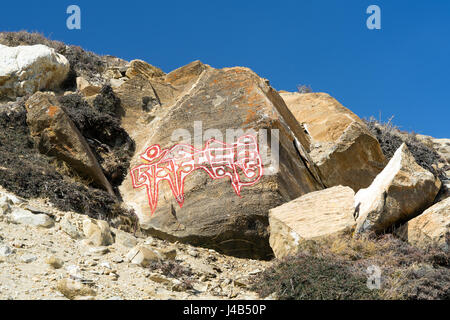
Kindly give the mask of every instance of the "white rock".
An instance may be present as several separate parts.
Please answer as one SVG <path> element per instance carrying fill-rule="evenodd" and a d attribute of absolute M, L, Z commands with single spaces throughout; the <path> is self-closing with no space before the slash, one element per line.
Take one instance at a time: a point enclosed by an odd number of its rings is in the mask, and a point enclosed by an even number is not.
<path fill-rule="evenodd" d="M 56 89 L 66 78 L 70 69 L 69 61 L 63 56 L 55 52 L 55 50 L 44 45 L 9 47 L 0 44 L 0 96 L 5 96 L 12 99 L 18 96 L 23 96 L 27 94 L 32 94 L 37 91 L 44 89 Z"/>
<path fill-rule="evenodd" d="M 161 260 L 161 258 L 159 254 L 152 249 L 148 247 L 144 246 L 139 246 L 139 245 L 134 248 L 130 250 L 126 256 L 126 260 L 131 263 L 145 267 L 151 263 L 151 262 L 155 262 Z"/>
<path fill-rule="evenodd" d="M 29 225 L 38 227 L 49 228 L 54 225 L 54 221 L 50 217 L 45 214 L 34 214 L 27 210 L 19 208 L 14 208 L 11 215 L 12 223 Z"/>
<path fill-rule="evenodd" d="M 21 256 L 20 260 L 25 263 L 29 263 L 33 262 L 37 260 L 37 257 L 34 255 L 30 254 L 26 254 L 22 256 Z"/>
<path fill-rule="evenodd" d="M 413 218 L 422 212 L 432 204 L 441 186 L 439 179 L 435 178 L 432 173 L 419 166 L 405 144 L 402 144 L 387 165 L 367 189 L 362 189 L 357 192 L 355 196 L 355 215 L 357 219 L 356 233 L 369 232 L 367 231 L 381 232 L 396 224 Z"/>
<path fill-rule="evenodd" d="M 0 247 L 0 256 L 6 257 L 12 255 L 14 252 L 15 251 L 8 246 L 6 245 Z"/>

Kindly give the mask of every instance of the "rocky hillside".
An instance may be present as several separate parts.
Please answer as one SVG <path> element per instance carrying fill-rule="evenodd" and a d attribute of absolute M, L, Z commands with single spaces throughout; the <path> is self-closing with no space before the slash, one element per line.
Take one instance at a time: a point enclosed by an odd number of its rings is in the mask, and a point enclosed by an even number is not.
<path fill-rule="evenodd" d="M 242 67 L 216 69 L 197 60 L 168 73 L 142 60 L 125 61 L 111 56 L 102 56 L 27 32 L 0 33 L 0 298 L 23 299 L 62 298 L 74 299 L 263 298 L 298 299 L 448 299 L 450 295 L 449 245 L 450 241 L 450 144 L 448 140 L 402 132 L 391 125 L 362 119 L 326 93 L 277 91 L 250 69 Z M 380 269 L 379 286 L 373 290 L 367 284 L 368 270 Z"/>

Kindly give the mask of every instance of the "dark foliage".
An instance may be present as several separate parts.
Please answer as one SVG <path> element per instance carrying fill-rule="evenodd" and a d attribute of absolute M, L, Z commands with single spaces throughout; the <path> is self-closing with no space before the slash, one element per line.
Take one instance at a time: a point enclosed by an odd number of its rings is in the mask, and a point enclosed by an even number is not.
<path fill-rule="evenodd" d="M 114 94 L 113 89 L 108 85 L 103 86 L 99 95 L 95 98 L 93 103 L 97 110 L 101 113 L 109 115 L 113 117 L 118 117 L 122 114 L 121 103 L 120 99 Z"/>
<path fill-rule="evenodd" d="M 434 149 L 430 148 L 418 140 L 413 133 L 400 132 L 397 128 L 388 123 L 386 124 L 382 124 L 373 118 L 365 121 L 369 129 L 379 142 L 383 152 L 387 159 L 390 160 L 393 156 L 396 150 L 404 143 L 406 144 L 409 150 L 413 155 L 416 161 L 420 166 L 429 171 L 442 180 L 446 178 L 444 170 L 440 169 L 436 170 L 433 166 L 433 164 L 437 167 L 438 164 L 444 160 L 441 157 Z"/>
<path fill-rule="evenodd" d="M 26 121 L 26 112 L 23 100 L 9 105 L 0 106 L 0 185 L 11 192 L 25 198 L 47 198 L 59 209 L 65 211 L 74 211 L 88 215 L 94 218 L 110 220 L 121 214 L 129 215 L 118 207 L 117 201 L 106 192 L 88 187 L 72 180 L 58 172 L 53 165 L 55 159 L 39 153 L 30 137 L 29 131 Z"/>
<path fill-rule="evenodd" d="M 308 254 L 301 253 L 297 255 L 285 258 L 274 266 L 264 271 L 258 282 L 254 285 L 253 289 L 259 293 L 263 298 L 275 292 L 278 298 L 284 300 L 348 300 L 375 299 L 379 298 L 376 291 L 369 290 L 366 285 L 367 279 L 362 273 L 357 270 L 352 269 L 352 264 L 333 256 L 323 257 L 319 257 Z"/>
<path fill-rule="evenodd" d="M 120 100 L 115 97 L 110 87 L 104 87 L 99 95 L 94 101 L 94 107 L 92 107 L 78 94 L 67 95 L 60 98 L 59 102 L 85 138 L 103 169 L 106 176 L 113 186 L 118 186 L 125 178 L 129 164 L 135 150 L 135 146 L 134 142 L 120 125 L 120 120 L 106 112 L 116 112 L 120 107 Z"/>
<path fill-rule="evenodd" d="M 263 297 L 275 293 L 279 299 L 432 299 L 448 299 L 450 290 L 450 271 L 449 267 L 450 255 L 436 248 L 418 249 L 390 235 L 385 235 L 368 239 L 356 239 L 349 236 L 332 238 L 321 241 L 305 241 L 301 243 L 298 255 L 288 257 L 278 261 L 271 267 L 253 279 L 253 289 Z M 381 289 L 372 291 L 367 288 L 367 268 L 374 265 L 381 269 Z"/>

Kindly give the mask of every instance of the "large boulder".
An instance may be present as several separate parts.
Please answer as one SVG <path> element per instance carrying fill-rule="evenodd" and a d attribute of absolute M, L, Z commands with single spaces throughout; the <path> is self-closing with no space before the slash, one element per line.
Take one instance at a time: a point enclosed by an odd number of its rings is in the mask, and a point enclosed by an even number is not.
<path fill-rule="evenodd" d="M 355 201 L 357 220 L 357 233 L 372 231 L 375 232 L 381 232 L 392 226 L 404 222 L 413 218 L 422 212 L 432 204 L 441 186 L 441 181 L 428 171 L 419 166 L 405 144 L 402 144 L 384 169 L 375 179 L 369 188 L 359 190 L 355 196 Z"/>
<path fill-rule="evenodd" d="M 132 170 L 120 188 L 125 203 L 132 207 L 140 219 L 141 227 L 149 233 L 167 239 L 180 241 L 212 248 L 231 255 L 259 258 L 269 258 L 272 254 L 268 239 L 268 212 L 271 208 L 323 187 L 304 147 L 306 139 L 303 128 L 295 119 L 277 92 L 270 87 L 267 82 L 247 68 L 229 68 L 220 70 L 194 63 L 198 66 L 177 70 L 178 76 L 168 74 L 168 81 L 172 81 L 177 95 L 173 100 L 155 108 L 151 113 L 152 117 L 145 124 L 139 119 L 134 125 L 136 148 L 136 154 L 131 164 Z M 151 153 L 159 149 L 167 156 L 160 162 L 162 168 L 180 155 L 175 152 L 204 152 L 225 147 L 219 142 L 226 142 L 234 148 L 240 143 L 248 148 L 254 162 L 249 163 L 251 172 L 246 178 L 236 166 L 236 159 L 246 161 L 241 155 L 214 165 L 203 157 L 193 159 L 197 166 L 200 162 L 205 168 L 192 171 L 193 167 L 185 166 L 175 182 L 174 176 L 154 185 L 151 162 L 144 163 L 143 159 L 158 155 Z M 256 145 L 248 138 L 242 138 L 251 129 L 256 142 L 264 139 L 266 132 L 268 143 L 259 146 L 260 153 L 255 151 Z M 174 152 L 166 153 L 165 148 L 171 148 L 182 141 L 190 146 L 178 145 Z M 280 158 L 273 161 L 264 154 Z M 191 144 L 198 151 L 192 151 Z M 211 137 L 219 141 L 211 142 Z"/>
<path fill-rule="evenodd" d="M 434 205 L 415 218 L 409 221 L 399 229 L 398 233 L 403 239 L 416 246 L 425 248 L 428 246 L 437 246 L 448 253 L 450 246 L 450 198 L 446 199 Z"/>
<path fill-rule="evenodd" d="M 0 44 L 0 100 L 5 98 L 14 99 L 19 96 L 23 96 L 28 94 L 32 94 L 37 91 L 45 89 L 49 90 L 58 88 L 68 75 L 70 68 L 68 60 L 63 56 L 55 52 L 55 50 L 43 45 L 8 47 Z"/>
<path fill-rule="evenodd" d="M 69 117 L 59 105 L 54 94 L 48 93 L 37 92 L 26 101 L 27 117 L 27 122 L 29 126 L 31 135 L 35 140 L 40 152 L 53 156 L 64 162 L 79 175 L 84 178 L 91 179 L 98 185 L 102 187 L 112 195 L 114 195 L 113 189 L 103 173 L 102 169 L 85 139 Z"/>
<path fill-rule="evenodd" d="M 325 93 L 296 93 L 282 92 L 280 94 L 295 117 L 305 128 L 311 138 L 310 155 L 317 166 L 323 183 L 328 187 L 340 185 L 348 186 L 357 191 L 362 188 L 366 188 L 381 171 L 386 163 L 383 153 L 377 140 L 369 131 L 361 119 L 348 109 L 341 105 L 336 99 Z"/>
<path fill-rule="evenodd" d="M 301 242 L 305 240 L 316 240 L 326 237 L 338 235 L 351 232 L 355 225 L 355 220 L 353 215 L 355 210 L 354 203 L 354 191 L 348 187 L 338 186 L 327 189 L 310 193 L 284 204 L 269 211 L 270 237 L 270 244 L 277 258 L 281 258 L 287 255 L 291 255 L 296 253 Z"/>

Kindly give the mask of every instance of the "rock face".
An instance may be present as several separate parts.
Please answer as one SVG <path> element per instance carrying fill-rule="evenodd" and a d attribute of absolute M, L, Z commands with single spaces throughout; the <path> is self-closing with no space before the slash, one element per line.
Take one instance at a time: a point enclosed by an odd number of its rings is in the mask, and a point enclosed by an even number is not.
<path fill-rule="evenodd" d="M 311 191 L 319 190 L 323 187 L 304 147 L 307 140 L 302 127 L 295 119 L 279 95 L 262 79 L 247 68 L 231 68 L 220 70 L 195 62 L 190 65 L 179 69 L 166 76 L 166 81 L 174 88 L 174 98 L 153 109 L 147 122 L 135 121 L 133 137 L 136 143 L 136 154 L 131 163 L 132 169 L 142 164 L 141 156 L 150 146 L 158 144 L 163 150 L 183 141 L 199 150 L 204 150 L 206 142 L 212 138 L 222 142 L 236 143 L 240 137 L 252 130 L 263 140 L 266 131 L 268 144 L 258 146 L 261 154 L 268 154 L 260 157 L 265 174 L 254 185 L 243 187 L 239 197 L 228 179 L 212 179 L 205 170 L 194 170 L 185 180 L 183 197 L 175 198 L 167 180 L 159 184 L 159 192 L 153 195 L 158 201 L 155 212 L 152 216 L 145 187 L 138 189 L 133 188 L 132 174 L 128 176 L 120 188 L 125 203 L 133 208 L 140 219 L 141 225 L 148 233 L 170 240 L 175 240 L 208 247 L 233 255 L 267 259 L 272 254 L 268 240 L 268 210 Z M 279 147 L 279 171 L 276 161 L 270 161 L 272 153 L 276 154 Z M 279 135 L 279 144 L 275 142 Z M 258 135 L 260 128 L 264 130 Z M 240 131 L 231 132 L 227 129 Z"/>
<path fill-rule="evenodd" d="M 354 191 L 348 187 L 338 186 L 327 189 L 310 193 L 280 206 L 270 210 L 269 214 L 270 234 L 270 244 L 277 258 L 281 258 L 287 255 L 294 254 L 297 252 L 300 241 L 305 240 L 312 240 L 351 231 L 355 224 L 355 220 L 353 214 L 355 210 L 354 203 Z"/>
<path fill-rule="evenodd" d="M 19 96 L 23 96 L 27 94 L 32 94 L 38 90 L 47 89 L 56 89 L 67 77 L 70 67 L 68 60 L 63 56 L 55 52 L 55 50 L 43 45 L 8 47 L 0 44 L 0 99 L 5 98 L 13 99 Z"/>
<path fill-rule="evenodd" d="M 336 100 L 327 94 L 323 93 L 304 93 L 306 94 L 282 92 L 280 94 L 295 117 L 304 126 L 311 138 L 311 158 L 317 166 L 323 183 L 328 187 L 340 185 L 348 186 L 357 191 L 362 188 L 366 188 L 381 171 L 385 165 L 386 161 L 377 139 L 371 135 L 366 126 L 359 117 L 343 106 Z"/>
<path fill-rule="evenodd" d="M 53 156 L 63 161 L 73 169 L 81 176 L 91 179 L 106 190 L 112 195 L 114 195 L 112 188 L 105 176 L 99 164 L 84 138 L 67 114 L 59 105 L 54 95 L 47 93 L 36 92 L 26 103 L 27 113 L 27 122 L 30 128 L 31 134 L 37 142 L 40 152 Z"/>
<path fill-rule="evenodd" d="M 357 220 L 357 233 L 365 232 L 369 231 L 380 232 L 396 224 L 413 218 L 432 204 L 441 186 L 439 179 L 435 178 L 432 173 L 419 166 L 405 144 L 402 144 L 383 171 L 378 175 L 369 188 L 360 190 L 355 196 L 355 201 Z"/>
<path fill-rule="evenodd" d="M 425 247 L 431 245 L 435 245 L 447 252 L 449 251 L 450 241 L 450 198 L 448 198 L 440 202 L 427 209 L 427 210 L 417 217 L 409 221 L 400 229 L 399 233 L 402 238 L 412 244 L 421 247 Z"/>

